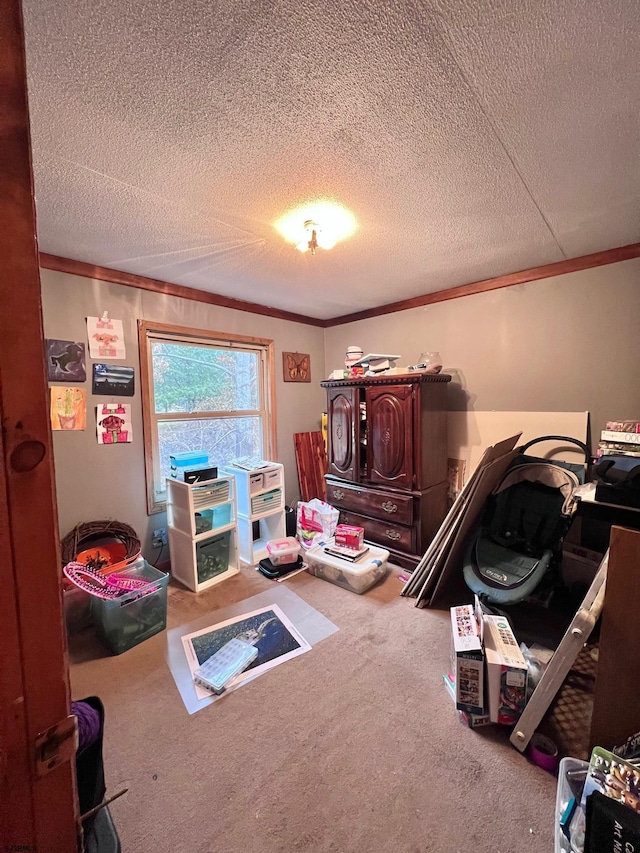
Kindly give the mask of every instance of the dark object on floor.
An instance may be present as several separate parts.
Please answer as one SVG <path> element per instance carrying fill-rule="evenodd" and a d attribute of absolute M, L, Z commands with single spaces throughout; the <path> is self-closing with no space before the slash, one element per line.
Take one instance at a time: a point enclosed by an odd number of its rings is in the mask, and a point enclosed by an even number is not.
<path fill-rule="evenodd" d="M 285 534 L 288 538 L 289 536 L 294 537 L 296 536 L 296 509 L 285 505 L 285 524 L 286 530 Z"/>
<path fill-rule="evenodd" d="M 586 804 L 586 826 L 585 849 L 586 853 L 601 853 L 609 850 L 634 851 L 639 849 L 640 841 L 640 815 L 633 808 L 605 795 L 598 791 L 595 791 L 588 796 Z"/>
<path fill-rule="evenodd" d="M 78 717 L 79 746 L 76 755 L 76 776 L 80 814 L 85 814 L 103 802 L 106 791 L 103 760 L 104 708 L 100 699 L 94 696 L 72 703 L 72 713 Z M 86 853 L 120 853 L 120 842 L 107 806 L 87 817 L 82 823 Z"/>
<path fill-rule="evenodd" d="M 303 564 L 303 560 L 301 556 L 298 556 L 297 561 L 293 563 L 284 565 L 276 566 L 267 558 L 260 561 L 257 569 L 266 577 L 270 579 L 277 579 L 285 576 L 301 568 Z"/>
<path fill-rule="evenodd" d="M 596 481 L 595 500 L 601 502 L 640 509 L 640 464 L 636 458 L 630 457 L 603 457 L 595 469 Z"/>
<path fill-rule="evenodd" d="M 82 724 L 79 723 L 80 744 L 76 756 L 76 772 L 80 814 L 84 814 L 103 801 L 106 790 L 102 755 L 104 722 L 104 709 L 101 701 L 96 697 L 89 697 L 73 704 L 82 713 Z M 86 820 L 82 827 L 86 835 L 90 832 L 96 817 L 95 815 Z"/>
<path fill-rule="evenodd" d="M 90 832 L 85 835 L 85 849 L 86 853 L 121 853 L 121 847 L 118 835 L 109 810 L 107 805 L 96 814 L 94 822 Z"/>
<path fill-rule="evenodd" d="M 560 547 L 576 508 L 573 492 L 585 479 L 590 450 L 579 440 L 563 436 L 542 436 L 523 445 L 487 501 L 478 530 L 472 535 L 464 561 L 464 580 L 471 589 L 489 602 L 504 605 L 516 604 L 531 595 L 543 579 Z M 585 453 L 585 464 L 576 464 L 525 455 L 532 444 L 555 439 L 559 444 L 575 444 Z"/>

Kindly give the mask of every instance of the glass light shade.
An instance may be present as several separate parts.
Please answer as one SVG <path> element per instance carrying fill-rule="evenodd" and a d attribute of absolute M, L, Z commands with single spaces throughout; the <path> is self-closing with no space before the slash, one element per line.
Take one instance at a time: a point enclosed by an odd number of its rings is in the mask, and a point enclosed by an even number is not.
<path fill-rule="evenodd" d="M 311 227 L 305 227 L 305 223 L 310 222 L 314 223 L 318 247 L 325 249 L 333 248 L 340 241 L 348 238 L 355 232 L 357 225 L 355 218 L 351 212 L 341 205 L 327 200 L 323 200 L 302 205 L 286 214 L 273 224 L 286 241 L 292 243 L 302 252 L 302 243 L 308 248 L 307 243 L 311 238 Z"/>

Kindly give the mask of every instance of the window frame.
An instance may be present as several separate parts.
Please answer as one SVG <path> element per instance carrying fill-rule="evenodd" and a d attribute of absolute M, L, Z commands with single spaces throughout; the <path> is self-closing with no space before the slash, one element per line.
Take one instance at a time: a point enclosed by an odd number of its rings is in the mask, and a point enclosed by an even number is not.
<path fill-rule="evenodd" d="M 166 500 L 159 500 L 156 496 L 156 469 L 158 462 L 158 439 L 157 420 L 188 420 L 183 413 L 173 413 L 155 414 L 151 344 L 155 340 L 164 338 L 168 342 L 191 344 L 199 343 L 231 347 L 235 346 L 261 350 L 264 358 L 261 380 L 263 387 L 263 406 L 255 414 L 264 415 L 263 434 L 264 459 L 277 459 L 274 340 L 209 330 L 196 329 L 176 325 L 139 320 L 138 327 L 141 390 L 143 425 L 147 512 L 150 515 L 166 511 Z M 191 413 L 194 420 L 202 416 L 228 417 L 230 412 Z"/>

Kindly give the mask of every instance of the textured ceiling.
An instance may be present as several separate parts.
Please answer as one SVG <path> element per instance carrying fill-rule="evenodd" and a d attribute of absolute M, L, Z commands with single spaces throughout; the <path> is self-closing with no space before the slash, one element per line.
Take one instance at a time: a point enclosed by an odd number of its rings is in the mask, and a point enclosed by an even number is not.
<path fill-rule="evenodd" d="M 419 0 L 326 2 L 290 0 L 24 0 L 39 242 L 42 251 L 323 318 L 637 241 L 640 194 L 640 18 L 637 0 Z M 301 254 L 284 242 L 272 225 L 287 209 L 314 198 L 332 198 L 349 208 L 359 221 L 356 236 L 327 252 Z"/>

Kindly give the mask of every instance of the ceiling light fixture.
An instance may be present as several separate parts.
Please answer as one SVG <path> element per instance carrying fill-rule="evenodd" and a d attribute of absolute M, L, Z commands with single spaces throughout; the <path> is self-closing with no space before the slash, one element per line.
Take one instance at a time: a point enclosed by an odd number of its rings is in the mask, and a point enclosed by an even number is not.
<path fill-rule="evenodd" d="M 318 248 L 326 250 L 333 248 L 338 242 L 350 236 L 356 230 L 356 221 L 352 214 L 345 208 L 333 202 L 322 201 L 303 205 L 286 214 L 273 225 L 287 241 L 293 243 L 300 252 L 310 251 L 313 255 Z"/>
<path fill-rule="evenodd" d="M 329 244 L 324 241 L 322 232 L 319 225 L 311 219 L 304 222 L 304 229 L 306 233 L 306 239 L 299 242 L 296 247 L 299 251 L 304 252 L 309 250 L 313 256 L 317 248 L 320 247 L 325 249 L 332 248 L 335 243 Z"/>

